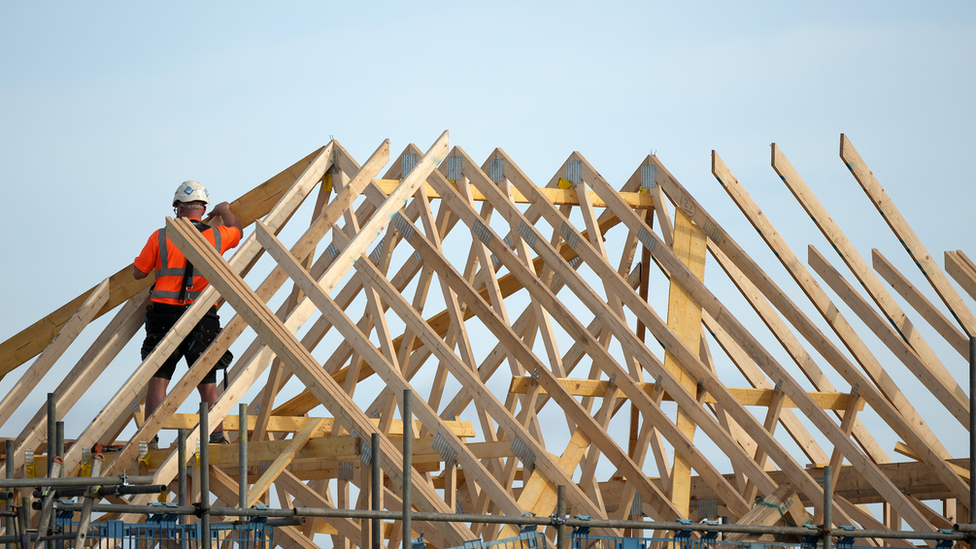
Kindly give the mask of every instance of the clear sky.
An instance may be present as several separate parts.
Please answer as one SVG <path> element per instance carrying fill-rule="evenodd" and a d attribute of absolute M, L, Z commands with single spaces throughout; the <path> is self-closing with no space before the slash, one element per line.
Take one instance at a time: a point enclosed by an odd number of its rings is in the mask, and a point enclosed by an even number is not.
<path fill-rule="evenodd" d="M 162 224 L 177 184 L 190 177 L 206 183 L 216 201 L 234 199 L 335 137 L 361 162 L 387 137 L 394 157 L 411 141 L 425 150 L 443 130 L 478 161 L 500 146 L 541 186 L 573 151 L 579 151 L 618 187 L 652 150 L 728 230 L 758 251 L 754 233 L 710 174 L 710 152 L 716 150 L 805 261 L 807 243 L 829 248 L 769 166 L 769 143 L 777 143 L 865 257 L 877 246 L 907 271 L 911 263 L 838 157 L 839 134 L 846 133 L 940 265 L 944 250 L 963 249 L 976 259 L 972 243 L 973 176 L 969 164 L 976 142 L 976 5 L 971 2 L 498 2 L 5 2 L 0 9 L 0 180 L 7 205 L 3 218 L 0 340 L 5 340 L 132 261 L 150 233 Z"/>

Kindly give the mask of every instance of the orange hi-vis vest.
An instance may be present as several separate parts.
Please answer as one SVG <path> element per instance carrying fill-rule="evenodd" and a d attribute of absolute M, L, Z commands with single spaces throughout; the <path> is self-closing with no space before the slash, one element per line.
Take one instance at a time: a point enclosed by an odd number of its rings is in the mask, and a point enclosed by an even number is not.
<path fill-rule="evenodd" d="M 209 284 L 196 268 L 192 269 L 192 282 L 186 290 L 181 302 L 180 297 L 186 272 L 187 259 L 166 236 L 165 228 L 161 228 L 150 237 L 139 256 L 135 259 L 134 264 L 141 272 L 155 271 L 155 281 L 150 297 L 153 302 L 177 305 L 189 305 L 200 296 Z M 221 254 L 237 245 L 241 237 L 241 232 L 232 227 L 212 227 L 202 224 L 197 220 L 192 220 L 199 230 L 203 226 L 201 233 Z"/>

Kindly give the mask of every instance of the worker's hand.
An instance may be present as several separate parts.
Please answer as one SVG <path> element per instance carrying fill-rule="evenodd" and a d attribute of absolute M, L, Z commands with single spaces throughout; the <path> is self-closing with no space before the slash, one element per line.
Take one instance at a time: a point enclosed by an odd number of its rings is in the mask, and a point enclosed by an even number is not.
<path fill-rule="evenodd" d="M 232 211 L 228 202 L 222 202 L 213 207 L 213 215 L 220 216 L 224 225 L 237 228 L 240 231 L 242 228 L 238 219 Z"/>
<path fill-rule="evenodd" d="M 221 215 L 223 218 L 223 213 L 230 210 L 230 204 L 227 202 L 222 202 L 213 207 L 212 213 L 216 215 Z"/>

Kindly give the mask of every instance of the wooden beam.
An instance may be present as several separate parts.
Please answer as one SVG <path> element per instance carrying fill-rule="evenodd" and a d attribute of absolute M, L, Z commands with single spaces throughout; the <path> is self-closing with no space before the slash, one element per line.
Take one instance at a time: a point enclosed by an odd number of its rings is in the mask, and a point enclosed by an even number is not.
<path fill-rule="evenodd" d="M 777 425 L 778 425 L 783 408 L 783 405 L 786 398 L 779 383 L 774 390 L 773 399 L 767 411 L 766 417 L 763 423 L 763 427 L 773 436 Z M 743 491 L 744 497 L 747 502 L 754 502 L 756 499 L 757 488 L 754 483 L 748 481 Z M 768 457 L 765 451 L 761 445 L 758 444 L 754 455 L 754 459 L 761 468 L 765 469 Z"/>
<path fill-rule="evenodd" d="M 895 331 L 890 323 L 885 321 L 836 270 L 811 244 L 808 248 L 808 263 L 861 320 L 915 376 L 936 398 L 964 427 L 969 428 L 969 397 L 948 372 L 941 363 L 925 362 L 918 351 L 924 343 L 916 342 L 917 347 L 911 345 L 904 335 Z"/>
<path fill-rule="evenodd" d="M 600 380 L 577 378 L 563 378 L 558 380 L 570 394 L 575 396 L 594 397 L 600 397 L 606 393 L 609 382 L 605 380 Z M 728 391 L 742 406 L 758 406 L 769 407 L 773 402 L 775 389 L 741 388 L 728 387 Z M 806 394 L 823 409 L 842 410 L 848 408 L 849 394 L 836 392 L 817 392 L 811 391 Z M 531 381 L 531 376 L 514 376 L 509 386 L 509 392 L 525 393 Z M 656 388 L 656 384 L 648 382 L 637 382 L 637 386 L 650 395 Z M 788 397 L 784 396 L 782 403 L 783 408 L 795 408 L 798 406 Z M 701 400 L 705 403 L 717 403 L 716 397 L 706 393 Z M 665 391 L 663 400 L 673 401 L 674 399 Z M 626 395 L 619 394 L 615 397 L 619 400 L 627 400 Z M 864 405 L 863 400 L 857 409 L 863 409 Z M 542 394 L 547 394 L 543 387 Z"/>
<path fill-rule="evenodd" d="M 967 334 L 976 337 L 976 319 L 946 277 L 937 263 L 927 251 L 922 243 L 853 146 L 845 134 L 840 135 L 840 156 L 882 217 L 948 308 Z"/>
<path fill-rule="evenodd" d="M 965 410 L 965 425 L 968 426 L 968 397 L 918 331 L 836 223 L 793 167 L 775 143 L 771 145 L 772 166 L 863 287 L 874 301 L 892 327 L 914 353 L 906 353 L 903 345 L 893 342 L 893 338 L 879 336 L 889 347 L 942 402 L 953 411 L 961 408 Z"/>
<path fill-rule="evenodd" d="M 954 252 L 946 251 L 944 255 L 944 262 L 947 273 L 972 297 L 976 300 L 976 267 L 960 249 Z"/>
<path fill-rule="evenodd" d="M 896 442 L 895 448 L 895 452 L 903 455 L 917 461 L 920 461 L 918 454 L 915 452 L 908 446 L 901 442 Z M 947 465 L 951 468 L 964 480 L 968 482 L 970 478 L 970 472 L 968 468 L 959 465 L 951 461 L 947 461 Z"/>
<path fill-rule="evenodd" d="M 105 279 L 94 289 L 81 306 L 72 316 L 41 354 L 21 376 L 0 403 L 0 426 L 4 425 L 16 409 L 23 401 L 24 396 L 32 391 L 69 346 L 108 300 L 110 279 Z"/>
<path fill-rule="evenodd" d="M 142 325 L 144 317 L 144 309 L 148 301 L 148 290 L 130 299 L 106 326 L 89 348 L 76 363 L 55 390 L 56 398 L 56 407 L 61 414 L 68 414 L 83 395 Z M 15 469 L 20 470 L 24 462 L 24 450 L 37 448 L 46 438 L 46 405 L 41 405 L 35 414 L 16 438 L 14 458 Z"/>
<path fill-rule="evenodd" d="M 701 307 L 675 280 L 671 278 L 668 307 L 668 326 L 688 349 L 698 349 L 700 342 L 702 313 Z M 699 280 L 703 280 L 705 263 L 706 239 L 703 231 L 693 224 L 683 212 L 676 210 L 674 220 L 675 224 L 673 248 L 675 254 Z M 690 501 L 690 482 L 691 468 L 685 456 L 681 452 L 675 451 L 669 493 L 673 502 L 687 514 Z M 671 352 L 666 350 L 665 354 L 664 365 L 689 392 L 696 392 L 697 380 L 691 376 Z M 680 405 L 677 411 L 676 426 L 692 441 L 695 431 L 695 423 Z"/>
<path fill-rule="evenodd" d="M 321 427 L 313 433 L 313 437 L 327 436 L 332 430 L 334 423 L 334 418 L 318 418 L 303 416 L 279 416 L 271 415 L 266 428 L 268 432 L 282 432 L 287 433 L 296 432 L 304 428 L 310 422 L 322 419 Z M 198 414 L 173 414 L 160 429 L 192 429 L 198 424 Z M 456 420 L 452 421 L 444 420 L 445 425 L 458 437 L 473 437 L 476 435 L 472 422 Z M 225 431 L 239 431 L 239 416 L 228 415 L 223 419 L 222 424 Z M 403 430 L 403 420 L 391 420 L 390 436 L 402 436 Z M 248 432 L 254 431 L 258 418 L 254 416 L 248 416 Z M 421 425 L 419 421 L 414 421 L 413 433 L 420 432 Z M 374 425 L 378 425 L 380 421 L 377 417 L 369 419 Z M 137 421 L 142 421 L 143 413 L 136 413 Z"/>
<path fill-rule="evenodd" d="M 963 357 L 969 359 L 969 338 L 951 321 L 940 311 L 899 271 L 876 249 L 872 249 L 872 263 L 874 268 L 893 288 L 902 297 Z"/>
<path fill-rule="evenodd" d="M 300 431 L 295 434 L 278 456 L 265 471 L 257 482 L 252 485 L 248 491 L 247 498 L 247 507 L 253 505 L 267 490 L 271 484 L 283 471 L 288 464 L 294 459 L 299 451 L 310 439 L 315 431 L 322 426 L 324 419 L 321 418 L 310 422 Z"/>
<path fill-rule="evenodd" d="M 578 194 L 574 188 L 547 188 L 538 188 L 556 206 L 570 205 L 568 206 L 579 205 Z M 628 192 L 621 192 L 621 196 L 633 209 L 642 210 L 654 208 L 652 197 L 646 193 Z M 382 190 L 388 194 L 399 184 L 400 180 L 378 179 L 373 182 Z M 442 199 L 441 193 L 428 183 L 424 183 L 423 189 L 428 199 Z M 590 190 L 589 199 L 595 208 L 604 208 L 606 203 Z M 529 199 L 517 190 L 513 190 L 512 201 L 516 203 L 530 203 Z M 469 191 L 473 201 L 486 201 L 485 195 L 472 186 Z M 457 184 L 452 182 L 454 188 L 460 190 Z"/>

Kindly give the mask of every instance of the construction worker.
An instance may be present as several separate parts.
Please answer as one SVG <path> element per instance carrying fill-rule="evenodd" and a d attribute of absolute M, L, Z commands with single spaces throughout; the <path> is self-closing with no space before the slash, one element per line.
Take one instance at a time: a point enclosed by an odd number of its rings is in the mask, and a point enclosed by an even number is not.
<path fill-rule="evenodd" d="M 142 360 L 146 358 L 180 317 L 209 284 L 189 263 L 184 256 L 166 236 L 164 227 L 153 233 L 133 264 L 133 277 L 140 280 L 155 271 L 155 279 L 146 313 L 146 337 L 141 349 Z M 225 226 L 210 226 L 201 222 L 210 201 L 208 191 L 199 181 L 187 180 L 177 189 L 173 201 L 176 218 L 188 218 L 203 235 L 221 254 L 237 246 L 242 237 L 241 224 L 226 201 L 213 207 L 213 213 L 221 217 Z M 180 358 L 184 356 L 189 367 L 195 362 L 220 331 L 220 323 L 215 304 L 209 310 L 160 367 L 148 384 L 145 406 L 145 418 L 149 417 L 164 400 L 171 377 Z M 218 367 L 216 364 L 198 386 L 201 399 L 212 407 L 217 400 L 216 375 Z M 228 443 L 219 422 L 209 438 L 211 443 Z M 231 359 L 229 352 L 222 359 L 224 368 Z M 150 448 L 158 446 L 158 435 L 150 443 Z"/>

